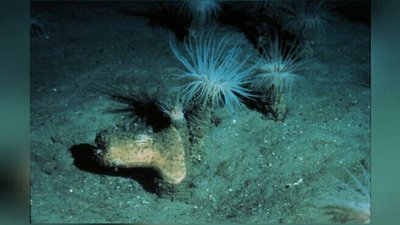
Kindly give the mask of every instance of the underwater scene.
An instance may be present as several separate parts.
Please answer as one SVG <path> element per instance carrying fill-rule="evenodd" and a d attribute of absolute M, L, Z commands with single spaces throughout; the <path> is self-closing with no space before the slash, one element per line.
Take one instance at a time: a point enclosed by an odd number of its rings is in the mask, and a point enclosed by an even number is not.
<path fill-rule="evenodd" d="M 34 1 L 30 3 L 30 116 L 31 138 L 30 173 L 30 210 L 32 223 L 132 223 L 136 224 L 305 223 L 370 223 L 371 144 L 370 1 L 275 0 L 267 1 L 184 1 Z"/>

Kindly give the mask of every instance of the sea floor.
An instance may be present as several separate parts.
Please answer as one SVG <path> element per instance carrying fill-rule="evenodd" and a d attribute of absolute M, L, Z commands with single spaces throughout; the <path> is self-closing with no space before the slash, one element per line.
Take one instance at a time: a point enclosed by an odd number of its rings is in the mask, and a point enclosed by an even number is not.
<path fill-rule="evenodd" d="M 31 12 L 43 28 L 44 33 L 31 38 L 31 221 L 37 223 L 70 223 L 74 222 L 91 223 L 149 223 L 153 224 L 242 222 L 253 223 L 329 222 L 333 218 L 323 210 L 334 199 L 338 200 L 347 189 L 341 189 L 339 180 L 344 179 L 346 171 L 352 171 L 356 177 L 362 176 L 358 168 L 370 166 L 370 131 L 371 91 L 368 81 L 370 62 L 370 27 L 366 24 L 341 18 L 341 22 L 333 25 L 314 42 L 315 56 L 307 65 L 306 72 L 297 83 L 288 105 L 289 111 L 285 121 L 276 121 L 269 119 L 262 113 L 248 107 L 232 115 L 218 111 L 219 122 L 210 126 L 204 139 L 202 160 L 193 168 L 201 179 L 194 180 L 194 186 L 188 190 L 192 197 L 184 201 L 159 196 L 146 184 L 132 175 L 109 171 L 97 170 L 87 153 L 93 148 L 96 135 L 100 130 L 146 123 L 142 117 L 121 112 L 129 106 L 109 98 L 109 93 L 125 93 L 130 90 L 156 96 L 165 95 L 179 83 L 174 78 L 174 74 L 182 67 L 169 48 L 169 40 L 173 34 L 168 28 L 150 22 L 149 8 L 154 7 L 149 3 L 120 3 L 31 2 Z M 220 24 L 215 32 L 216 36 L 231 34 L 244 38 L 243 47 L 245 53 L 258 54 L 241 30 L 231 24 Z M 352 199 L 342 199 L 344 205 Z M 132 170 L 133 174 L 143 170 Z"/>

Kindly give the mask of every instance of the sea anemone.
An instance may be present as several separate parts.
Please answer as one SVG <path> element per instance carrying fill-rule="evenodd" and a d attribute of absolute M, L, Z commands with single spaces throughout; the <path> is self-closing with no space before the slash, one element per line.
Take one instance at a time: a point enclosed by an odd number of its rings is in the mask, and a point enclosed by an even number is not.
<path fill-rule="evenodd" d="M 233 112 L 244 107 L 240 97 L 249 98 L 253 97 L 246 85 L 250 83 L 250 74 L 256 68 L 256 64 L 244 70 L 249 55 L 242 60 L 239 56 L 241 52 L 240 44 L 242 40 L 237 40 L 226 35 L 221 39 L 217 41 L 214 37 L 214 28 L 206 33 L 200 33 L 198 37 L 194 32 L 184 41 L 184 50 L 182 53 L 177 47 L 175 42 L 170 38 L 170 46 L 177 59 L 182 63 L 185 68 L 181 73 L 177 75 L 178 78 L 185 81 L 181 94 L 184 101 L 196 101 L 203 105 L 210 105 L 213 107 L 224 105 L 229 112 Z"/>
<path fill-rule="evenodd" d="M 272 87 L 276 93 L 285 93 L 290 94 L 296 80 L 298 80 L 299 74 L 303 65 L 305 62 L 304 60 L 300 60 L 301 52 L 301 48 L 294 44 L 288 49 L 283 47 L 277 36 L 275 36 L 275 40 L 272 41 L 269 48 L 264 50 L 261 62 L 258 68 L 258 73 L 253 83 L 258 90 L 265 91 L 271 90 Z"/>
<path fill-rule="evenodd" d="M 194 23 L 205 24 L 211 21 L 211 19 L 216 17 L 221 10 L 219 3 L 215 0 L 185 0 L 180 3 L 179 11 L 186 15 L 192 19 Z"/>
<path fill-rule="evenodd" d="M 316 1 L 295 1 L 294 4 L 289 5 L 283 9 L 284 13 L 283 24 L 283 29 L 298 35 L 298 37 L 306 39 L 310 39 L 319 33 L 324 31 L 330 18 L 330 14 L 327 6 L 324 1 L 314 2 Z"/>
<path fill-rule="evenodd" d="M 362 166 L 362 174 L 358 177 L 353 173 L 345 169 L 347 179 L 350 181 L 346 182 L 342 180 L 338 180 L 340 186 L 341 192 L 331 200 L 328 200 L 329 203 L 323 205 L 326 214 L 332 216 L 332 220 L 335 222 L 348 223 L 346 222 L 366 223 L 370 223 L 370 202 L 371 198 L 370 191 L 370 173 Z"/>
<path fill-rule="evenodd" d="M 184 120 L 184 111 L 183 113 L 184 108 L 183 101 L 178 98 L 176 98 L 176 100 L 172 102 L 170 101 L 164 101 L 160 102 L 157 104 L 161 111 L 167 115 L 173 123 L 178 122 Z"/>

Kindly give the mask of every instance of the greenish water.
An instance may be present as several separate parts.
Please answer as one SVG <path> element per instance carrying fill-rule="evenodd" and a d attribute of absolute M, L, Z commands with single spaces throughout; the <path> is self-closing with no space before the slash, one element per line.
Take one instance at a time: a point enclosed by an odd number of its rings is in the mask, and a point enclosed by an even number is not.
<path fill-rule="evenodd" d="M 292 95 L 287 102 L 288 113 L 284 121 L 274 121 L 249 103 L 240 113 L 228 114 L 222 109 L 213 111 L 210 122 L 203 126 L 200 148 L 201 158 L 188 167 L 190 183 L 176 195 L 160 196 L 153 181 L 158 175 L 149 169 L 117 169 L 100 167 L 93 158 L 96 134 L 104 129 L 122 129 L 134 132 L 138 131 L 155 132 L 166 125 L 153 103 L 143 108 L 134 107 L 131 101 L 117 101 L 109 96 L 128 96 L 133 93 L 139 93 L 139 99 L 154 103 L 153 98 L 169 98 L 181 83 L 173 78 L 182 67 L 169 49 L 169 39 L 173 32 L 164 26 L 151 26 L 151 16 L 145 13 L 155 5 L 140 3 L 40 3 L 32 3 L 32 12 L 39 17 L 46 34 L 31 38 L 31 222 L 152 223 L 221 223 L 232 222 L 255 223 L 332 222 L 334 216 L 324 206 L 348 207 L 353 200 L 363 202 L 365 198 L 346 169 L 368 190 L 368 181 L 363 174 L 370 169 L 370 89 L 365 78 L 369 75 L 370 41 L 368 24 L 341 16 L 340 23 L 333 24 L 313 44 L 315 57 L 305 66 L 306 73 L 300 77 Z M 259 55 L 243 31 L 232 24 L 222 22 L 214 33 L 218 37 L 229 34 L 243 37 L 243 54 Z M 190 139 L 186 133 L 181 137 Z"/>

